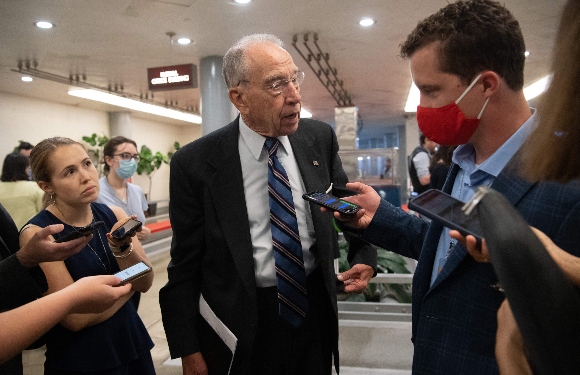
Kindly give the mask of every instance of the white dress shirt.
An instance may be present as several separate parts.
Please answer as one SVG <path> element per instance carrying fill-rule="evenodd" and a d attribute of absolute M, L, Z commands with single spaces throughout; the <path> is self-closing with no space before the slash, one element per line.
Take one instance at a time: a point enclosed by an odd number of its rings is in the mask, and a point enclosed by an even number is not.
<path fill-rule="evenodd" d="M 256 286 L 261 287 L 277 286 L 270 222 L 270 212 L 268 190 L 268 154 L 264 146 L 266 138 L 250 129 L 243 121 L 240 115 L 240 131 L 238 146 L 241 162 L 246 203 L 252 241 L 256 280 Z M 302 198 L 305 188 L 289 140 L 287 136 L 276 137 L 281 142 L 277 152 L 278 159 L 286 171 L 290 181 L 303 253 L 304 263 L 308 275 L 317 265 L 310 249 L 315 242 L 315 236 L 312 219 L 308 203 Z"/>

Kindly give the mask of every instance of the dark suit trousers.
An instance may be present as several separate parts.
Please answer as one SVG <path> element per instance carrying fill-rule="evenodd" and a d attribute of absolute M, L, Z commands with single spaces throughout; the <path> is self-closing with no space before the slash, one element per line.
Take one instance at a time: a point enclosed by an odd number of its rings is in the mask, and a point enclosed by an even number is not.
<path fill-rule="evenodd" d="M 306 375 L 310 374 L 315 375 L 331 374 L 332 366 L 332 353 L 333 341 L 337 340 L 334 333 L 338 331 L 331 325 L 336 324 L 335 314 L 324 285 L 322 273 L 320 267 L 307 276 L 309 310 L 301 326 L 296 330 L 278 315 L 277 287 L 257 288 L 258 306 L 258 322 L 256 336 L 252 353 L 250 373 L 258 375 L 293 375 L 297 374 Z"/>

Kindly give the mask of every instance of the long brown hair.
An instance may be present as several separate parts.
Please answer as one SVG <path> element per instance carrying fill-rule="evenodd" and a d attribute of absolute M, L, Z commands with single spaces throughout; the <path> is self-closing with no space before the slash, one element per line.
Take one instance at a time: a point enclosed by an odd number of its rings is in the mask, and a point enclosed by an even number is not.
<path fill-rule="evenodd" d="M 580 1 L 574 0 L 569 0 L 564 8 L 556 40 L 553 56 L 553 76 L 550 86 L 541 99 L 538 110 L 540 124 L 537 129 L 533 132 L 524 148 L 525 176 L 534 181 L 541 180 L 553 180 L 564 182 L 580 177 L 580 65 L 577 61 L 580 57 Z"/>

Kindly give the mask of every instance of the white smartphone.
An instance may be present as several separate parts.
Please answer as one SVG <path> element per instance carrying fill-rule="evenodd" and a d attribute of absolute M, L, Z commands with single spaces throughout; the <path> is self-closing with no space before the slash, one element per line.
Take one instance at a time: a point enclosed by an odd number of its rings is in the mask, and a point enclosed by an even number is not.
<path fill-rule="evenodd" d="M 143 276 L 151 271 L 151 267 L 142 261 L 132 266 L 125 269 L 115 274 L 115 276 L 119 277 L 123 281 L 118 285 L 123 285 L 127 283 L 135 280 Z"/>

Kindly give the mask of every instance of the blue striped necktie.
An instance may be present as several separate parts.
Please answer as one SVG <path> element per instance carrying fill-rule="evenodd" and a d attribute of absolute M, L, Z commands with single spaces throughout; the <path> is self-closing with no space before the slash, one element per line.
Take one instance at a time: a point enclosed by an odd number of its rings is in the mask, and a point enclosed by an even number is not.
<path fill-rule="evenodd" d="M 265 144 L 269 155 L 268 166 L 268 187 L 270 210 L 270 219 L 277 280 L 279 315 L 295 327 L 300 326 L 308 310 L 308 305 L 306 285 L 306 274 L 303 260 L 303 256 L 296 215 L 289 179 L 276 154 L 280 143 L 277 138 L 267 138 Z"/>

